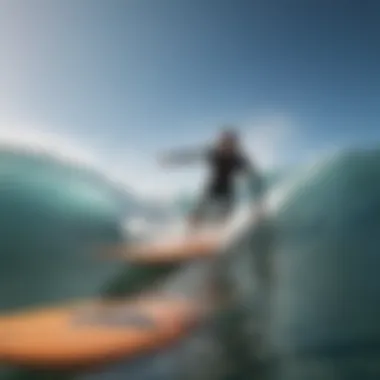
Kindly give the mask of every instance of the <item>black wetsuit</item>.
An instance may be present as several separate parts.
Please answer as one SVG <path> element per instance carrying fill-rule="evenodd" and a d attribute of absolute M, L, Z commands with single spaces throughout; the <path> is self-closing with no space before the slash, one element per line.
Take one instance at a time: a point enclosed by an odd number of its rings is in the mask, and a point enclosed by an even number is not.
<path fill-rule="evenodd" d="M 208 151 L 206 156 L 211 172 L 210 178 L 206 186 L 205 193 L 200 203 L 195 211 L 195 215 L 197 218 L 204 214 L 210 203 L 217 203 L 222 218 L 229 216 L 233 207 L 235 199 L 235 176 L 240 172 L 250 170 L 250 164 L 248 159 L 240 153 L 226 153 L 213 148 L 212 150 Z"/>

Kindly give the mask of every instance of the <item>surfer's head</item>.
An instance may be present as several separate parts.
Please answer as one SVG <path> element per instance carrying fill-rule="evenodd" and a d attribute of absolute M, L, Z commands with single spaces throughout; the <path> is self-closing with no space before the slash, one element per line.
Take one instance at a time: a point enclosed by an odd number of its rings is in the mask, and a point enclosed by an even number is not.
<path fill-rule="evenodd" d="M 223 129 L 219 136 L 217 144 L 218 148 L 222 150 L 231 151 L 235 151 L 239 149 L 239 145 L 240 145 L 238 133 L 233 128 L 229 127 L 224 129 Z"/>

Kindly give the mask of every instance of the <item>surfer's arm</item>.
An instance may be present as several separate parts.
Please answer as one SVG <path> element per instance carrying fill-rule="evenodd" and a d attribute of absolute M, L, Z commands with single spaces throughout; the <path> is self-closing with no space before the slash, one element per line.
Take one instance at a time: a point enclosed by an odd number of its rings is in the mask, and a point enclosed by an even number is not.
<path fill-rule="evenodd" d="M 164 154 L 160 156 L 160 162 L 165 165 L 185 165 L 190 164 L 204 160 L 207 156 L 208 152 L 207 148 L 199 148 L 197 149 L 193 149 L 169 152 Z"/>

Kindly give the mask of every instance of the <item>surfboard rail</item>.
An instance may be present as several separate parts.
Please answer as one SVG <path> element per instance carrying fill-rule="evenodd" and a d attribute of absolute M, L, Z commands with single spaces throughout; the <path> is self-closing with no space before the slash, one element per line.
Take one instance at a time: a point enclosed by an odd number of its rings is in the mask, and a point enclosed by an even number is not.
<path fill-rule="evenodd" d="M 108 259 L 118 260 L 141 265 L 152 265 L 179 264 L 199 259 L 212 258 L 217 257 L 220 252 L 225 250 L 225 247 L 233 243 L 243 230 L 256 221 L 251 212 L 247 211 L 240 220 L 234 221 L 231 224 L 217 228 L 206 229 L 195 234 L 182 234 L 175 236 L 161 237 L 145 242 L 108 247 L 102 257 Z"/>
<path fill-rule="evenodd" d="M 197 259 L 212 257 L 216 255 L 219 247 L 220 240 L 216 235 L 193 238 L 184 237 L 179 239 L 155 241 L 143 244 L 128 245 L 113 247 L 103 256 L 110 259 L 127 261 L 131 263 L 142 264 L 169 264 L 174 262 L 179 263 Z"/>
<path fill-rule="evenodd" d="M 137 356 L 162 347 L 181 338 L 201 321 L 206 309 L 199 303 L 185 298 L 154 295 L 146 295 L 126 301 L 116 300 L 97 301 L 97 300 L 56 307 L 33 310 L 0 316 L 0 363 L 42 369 L 57 369 L 61 370 L 86 369 Z"/>

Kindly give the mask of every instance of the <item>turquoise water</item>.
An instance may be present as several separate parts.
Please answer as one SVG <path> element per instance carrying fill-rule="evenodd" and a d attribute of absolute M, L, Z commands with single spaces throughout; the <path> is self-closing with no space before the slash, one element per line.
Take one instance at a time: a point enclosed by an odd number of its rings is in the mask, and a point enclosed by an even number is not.
<path fill-rule="evenodd" d="M 100 259 L 103 248 L 110 244 L 115 244 L 123 240 L 121 225 L 123 220 L 128 214 L 125 205 L 134 201 L 126 195 L 122 198 L 119 190 L 112 187 L 106 180 L 96 173 L 36 156 L 18 155 L 12 152 L 1 152 L 0 160 L 0 310 L 9 310 L 59 302 L 70 299 L 104 295 L 118 295 L 138 289 L 158 274 L 167 272 L 170 268 L 151 269 L 128 266 Z"/>
<path fill-rule="evenodd" d="M 276 232 L 276 249 L 272 258 L 273 280 L 271 297 L 269 297 L 271 322 L 265 333 L 271 353 L 277 379 L 371 379 L 380 378 L 380 303 L 380 279 L 379 275 L 380 255 L 380 149 L 345 151 L 315 166 L 302 176 L 278 210 L 273 219 Z"/>
<path fill-rule="evenodd" d="M 106 184 L 99 185 L 100 179 L 76 169 L 25 156 L 3 155 L 0 161 L 0 261 L 0 310 L 5 310 L 60 301 L 65 299 L 90 296 L 98 293 L 100 288 L 120 270 L 114 264 L 110 264 L 94 259 L 93 248 L 108 242 L 115 242 L 121 239 L 120 221 L 122 217 L 118 203 L 113 197 L 111 188 L 107 188 Z"/>

